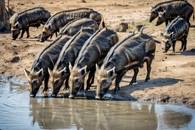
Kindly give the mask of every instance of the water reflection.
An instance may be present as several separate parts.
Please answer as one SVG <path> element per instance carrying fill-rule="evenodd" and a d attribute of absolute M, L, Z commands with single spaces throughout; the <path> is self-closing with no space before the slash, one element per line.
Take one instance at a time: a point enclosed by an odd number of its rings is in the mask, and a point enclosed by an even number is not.
<path fill-rule="evenodd" d="M 165 130 L 163 129 L 170 130 L 194 130 L 195 128 L 195 122 L 194 118 L 195 114 L 195 110 L 193 110 L 183 107 L 184 108 L 180 107 L 171 105 L 164 105 L 163 107 L 158 105 L 155 108 L 156 113 L 158 120 L 158 130 Z"/>
<path fill-rule="evenodd" d="M 80 100 L 58 99 L 30 99 L 30 110 L 33 117 L 33 123 L 37 122 L 41 128 L 48 129 L 54 129 L 67 128 L 65 129 L 76 127 L 76 129 L 91 130 L 120 130 L 118 129 L 125 130 L 134 129 L 139 130 L 143 130 L 144 128 L 153 129 L 157 129 L 157 121 L 156 116 L 154 112 L 154 105 L 152 105 L 152 109 L 148 109 L 148 105 L 142 105 L 140 110 L 140 104 L 136 103 L 133 105 L 127 102 L 111 102 L 103 101 L 105 102 L 100 101 Z"/>
<path fill-rule="evenodd" d="M 147 104 L 134 102 L 122 101 L 106 101 L 84 100 L 72 100 L 61 98 L 29 98 L 29 93 L 27 89 L 19 82 L 19 84 L 11 83 L 6 79 L 0 77 L 0 129 L 12 130 L 33 129 L 62 129 L 75 130 L 73 129 L 82 130 L 146 130 L 165 130 L 194 130 L 195 126 L 195 110 L 187 108 L 183 106 L 169 105 Z"/>

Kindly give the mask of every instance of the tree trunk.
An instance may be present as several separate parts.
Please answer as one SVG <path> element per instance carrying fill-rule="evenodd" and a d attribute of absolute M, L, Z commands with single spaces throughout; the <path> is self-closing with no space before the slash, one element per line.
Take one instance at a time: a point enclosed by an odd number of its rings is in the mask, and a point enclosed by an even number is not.
<path fill-rule="evenodd" d="M 5 0 L 0 0 L 0 32 L 6 32 L 10 30 L 9 19 L 8 13 L 5 6 Z"/>

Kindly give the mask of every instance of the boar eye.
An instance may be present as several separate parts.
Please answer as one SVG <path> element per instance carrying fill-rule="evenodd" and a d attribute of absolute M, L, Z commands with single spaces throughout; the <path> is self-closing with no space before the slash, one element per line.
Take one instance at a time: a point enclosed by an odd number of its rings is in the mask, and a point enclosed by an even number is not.
<path fill-rule="evenodd" d="M 75 82 L 79 82 L 79 79 L 75 79 Z"/>
<path fill-rule="evenodd" d="M 107 82 L 108 81 L 104 79 L 103 81 L 102 79 L 102 84 L 106 84 Z"/>
<path fill-rule="evenodd" d="M 58 82 L 59 81 L 59 77 L 58 79 L 55 79 L 54 82 Z"/>

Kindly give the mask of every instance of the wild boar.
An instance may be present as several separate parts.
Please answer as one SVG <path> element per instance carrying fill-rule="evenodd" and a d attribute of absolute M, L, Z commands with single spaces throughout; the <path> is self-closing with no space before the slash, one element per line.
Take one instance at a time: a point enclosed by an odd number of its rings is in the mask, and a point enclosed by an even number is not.
<path fill-rule="evenodd" d="M 25 69 L 25 74 L 28 80 L 30 88 L 30 95 L 31 97 L 35 97 L 39 89 L 42 84 L 43 80 L 44 82 L 44 87 L 43 91 L 45 95 L 47 94 L 49 77 L 48 68 L 51 70 L 53 70 L 53 68 L 56 62 L 63 47 L 70 38 L 70 36 L 68 36 L 64 35 L 59 37 L 46 47 L 38 56 L 33 63 L 31 70 L 29 70 Z"/>
<path fill-rule="evenodd" d="M 72 36 L 74 35 L 82 28 L 88 27 L 92 29 L 96 30 L 100 27 L 99 26 L 95 20 L 87 18 L 80 18 L 82 19 L 77 19 L 70 22 L 63 27 L 60 32 L 61 35 L 67 35 Z"/>
<path fill-rule="evenodd" d="M 97 65 L 96 69 L 97 71 L 96 79 L 95 79 L 97 84 L 96 95 L 96 99 L 100 99 L 106 94 L 109 89 L 111 85 L 113 80 L 115 79 L 115 86 L 114 93 L 117 94 L 120 88 L 119 85 L 120 82 L 123 77 L 128 70 L 133 69 L 134 71 L 134 75 L 130 83 L 130 85 L 136 82 L 137 76 L 139 71 L 139 67 L 140 67 L 144 66 L 143 65 L 145 61 L 147 65 L 147 74 L 145 80 L 146 81 L 150 80 L 151 65 L 155 55 L 156 43 L 155 45 L 156 40 L 155 40 L 150 36 L 141 32 L 140 32 L 136 34 L 131 34 L 123 40 L 115 45 L 109 52 L 107 56 L 105 58 L 101 67 L 100 69 Z"/>
<path fill-rule="evenodd" d="M 156 25 L 157 26 L 163 23 L 164 21 L 166 25 L 167 26 L 169 22 L 170 22 L 178 16 L 182 17 L 187 20 L 189 21 L 189 20 L 192 15 L 194 11 L 194 9 L 193 7 L 188 1 L 184 0 L 172 0 L 168 1 L 162 2 L 153 7 L 152 7 L 151 11 L 150 20 L 148 21 L 152 22 L 154 19 L 158 17 L 158 19 Z M 194 16 L 193 14 L 193 18 L 194 20 Z"/>
<path fill-rule="evenodd" d="M 102 28 L 104 29 L 100 29 L 90 37 L 82 48 L 77 58 L 73 67 L 71 66 L 69 66 L 71 71 L 69 82 L 70 88 L 70 93 L 69 98 L 74 98 L 74 97 L 77 93 L 80 90 L 84 90 L 84 86 L 86 83 L 86 91 L 89 89 L 94 80 L 95 70 L 95 64 L 97 64 L 101 65 L 103 60 L 107 53 L 113 45 L 118 42 L 118 37 L 116 33 L 116 32 L 106 28 Z"/>
<path fill-rule="evenodd" d="M 74 63 L 81 49 L 85 44 L 86 42 L 95 31 L 93 28 L 82 28 L 79 32 L 72 37 L 63 48 L 57 61 L 54 67 L 53 71 L 49 70 L 50 77 L 51 77 L 53 92 L 52 91 L 52 96 L 56 97 L 62 86 L 65 82 L 65 87 L 63 88 L 68 89 L 69 87 L 68 83 L 69 79 L 70 72 L 69 68 L 69 64 L 74 65 Z"/>
<path fill-rule="evenodd" d="M 59 12 L 55 14 L 51 17 L 50 18 L 45 25 L 41 35 L 40 41 L 43 42 L 53 35 L 55 33 L 59 32 L 60 29 L 65 26 L 65 25 L 73 20 L 80 18 L 90 18 L 96 21 L 97 21 L 98 25 L 100 23 L 102 18 L 101 14 L 96 11 L 92 10 L 94 9 L 84 8 L 78 8 L 80 9 L 76 9 L 64 11 Z"/>
<path fill-rule="evenodd" d="M 181 51 L 185 51 L 186 49 L 187 43 L 187 39 L 189 31 L 190 24 L 189 21 L 186 20 L 178 16 L 178 17 L 173 20 L 167 27 L 165 31 L 162 35 L 164 36 L 165 40 L 165 52 L 166 52 L 170 49 L 171 45 L 173 49 L 173 52 L 175 52 L 175 47 L 176 41 L 181 41 L 182 43 L 180 50 Z"/>
<path fill-rule="evenodd" d="M 37 28 L 42 24 L 44 25 L 49 18 L 51 16 L 49 11 L 48 11 L 42 7 L 37 7 L 30 9 L 23 11 L 24 12 L 14 14 L 10 19 L 11 24 L 12 28 L 11 27 L 12 38 L 13 40 L 17 39 L 17 38 L 21 31 L 21 35 L 20 37 L 21 39 L 26 31 L 27 34 L 27 39 L 30 36 L 29 31 L 29 27 L 37 27 Z"/>

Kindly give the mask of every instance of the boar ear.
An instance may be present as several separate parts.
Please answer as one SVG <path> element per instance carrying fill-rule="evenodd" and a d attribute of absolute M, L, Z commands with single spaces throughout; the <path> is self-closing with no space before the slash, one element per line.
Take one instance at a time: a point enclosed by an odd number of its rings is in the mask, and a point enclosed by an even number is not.
<path fill-rule="evenodd" d="M 50 76 L 53 75 L 52 69 L 51 71 L 49 67 L 48 69 L 48 72 Z"/>
<path fill-rule="evenodd" d="M 24 69 L 25 76 L 26 76 L 28 80 L 30 80 L 29 75 L 30 75 L 30 71 L 29 71 L 26 69 Z"/>
<path fill-rule="evenodd" d="M 42 68 L 37 72 L 36 73 L 37 76 L 42 76 L 43 74 L 43 68 Z"/>
<path fill-rule="evenodd" d="M 62 72 L 67 72 L 65 71 L 67 70 L 65 66 L 63 69 L 59 71 L 60 75 Z"/>
<path fill-rule="evenodd" d="M 19 27 L 19 23 L 17 21 L 14 25 L 14 28 L 18 28 Z"/>
<path fill-rule="evenodd" d="M 46 28 L 45 26 L 43 29 L 43 32 L 47 32 L 48 30 L 47 26 Z"/>
<path fill-rule="evenodd" d="M 154 38 L 154 42 L 160 44 L 161 44 L 161 42 L 155 39 Z"/>
<path fill-rule="evenodd" d="M 159 34 L 162 36 L 164 36 L 164 33 L 162 32 Z"/>
<path fill-rule="evenodd" d="M 96 63 L 96 71 L 100 69 L 98 65 Z"/>
<path fill-rule="evenodd" d="M 115 67 L 113 67 L 113 68 L 107 71 L 108 77 L 113 77 L 115 74 Z"/>
<path fill-rule="evenodd" d="M 82 75 L 86 74 L 87 72 L 87 66 L 85 65 L 84 67 L 79 70 L 79 71 L 81 74 Z"/>
<path fill-rule="evenodd" d="M 159 12 L 158 13 L 159 17 L 162 17 L 165 13 L 167 11 L 164 10 Z"/>
<path fill-rule="evenodd" d="M 73 68 L 70 62 L 69 63 L 69 70 L 73 70 L 71 69 Z"/>

